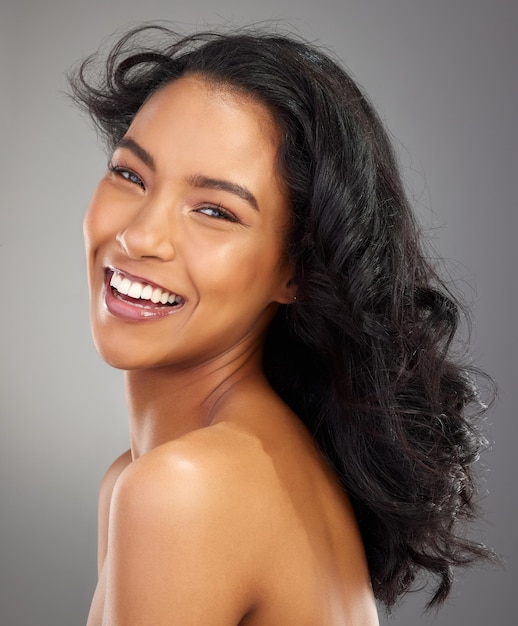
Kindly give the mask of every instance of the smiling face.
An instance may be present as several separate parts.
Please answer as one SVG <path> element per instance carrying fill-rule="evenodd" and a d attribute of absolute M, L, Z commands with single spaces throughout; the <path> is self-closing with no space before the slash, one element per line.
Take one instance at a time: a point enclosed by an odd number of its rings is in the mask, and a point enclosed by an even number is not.
<path fill-rule="evenodd" d="M 91 304 L 91 323 L 96 346 L 106 362 L 123 369 L 137 369 L 168 365 L 190 366 L 257 346 L 279 303 L 287 303 L 293 298 L 289 268 L 283 249 L 289 218 L 286 196 L 276 170 L 279 132 L 269 111 L 256 101 L 196 76 L 186 76 L 160 89 L 144 104 L 112 156 L 109 170 L 96 189 L 84 221 Z"/>

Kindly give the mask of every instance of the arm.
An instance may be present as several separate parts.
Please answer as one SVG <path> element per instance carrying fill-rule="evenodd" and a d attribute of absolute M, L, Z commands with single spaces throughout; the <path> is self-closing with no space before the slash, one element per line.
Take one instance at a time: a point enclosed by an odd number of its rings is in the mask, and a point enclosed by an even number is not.
<path fill-rule="evenodd" d="M 173 444 L 165 450 L 157 449 L 133 463 L 123 471 L 115 487 L 111 504 L 105 573 L 106 577 L 106 595 L 102 626 L 141 626 L 190 625 L 209 624 L 213 626 L 237 624 L 252 605 L 250 580 L 247 575 L 251 570 L 250 536 L 243 521 L 247 515 L 242 498 L 232 495 L 243 491 L 234 489 L 228 469 L 204 459 L 200 464 L 200 455 L 181 454 Z"/>

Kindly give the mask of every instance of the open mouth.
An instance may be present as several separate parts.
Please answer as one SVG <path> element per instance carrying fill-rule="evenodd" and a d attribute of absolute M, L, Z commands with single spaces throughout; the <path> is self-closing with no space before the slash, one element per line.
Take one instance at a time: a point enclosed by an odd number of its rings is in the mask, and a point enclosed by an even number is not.
<path fill-rule="evenodd" d="M 120 300 L 131 304 L 135 306 L 149 309 L 179 307 L 185 300 L 179 295 L 143 281 L 134 279 L 120 271 L 110 267 L 107 271 L 107 277 L 108 285 L 115 297 Z"/>

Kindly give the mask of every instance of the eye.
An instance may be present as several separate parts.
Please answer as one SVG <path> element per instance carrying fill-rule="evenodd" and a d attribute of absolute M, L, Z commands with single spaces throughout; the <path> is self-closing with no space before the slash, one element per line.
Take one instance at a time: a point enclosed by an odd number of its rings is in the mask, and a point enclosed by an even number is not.
<path fill-rule="evenodd" d="M 109 171 L 124 179 L 133 184 L 137 185 L 143 189 L 145 188 L 144 184 L 142 180 L 136 173 L 131 170 L 127 168 L 122 166 L 116 165 L 110 162 L 108 166 Z"/>
<path fill-rule="evenodd" d="M 234 215 L 222 207 L 220 206 L 207 206 L 196 209 L 196 212 L 200 213 L 209 217 L 219 220 L 226 220 L 232 222 L 238 223 L 239 221 Z"/>

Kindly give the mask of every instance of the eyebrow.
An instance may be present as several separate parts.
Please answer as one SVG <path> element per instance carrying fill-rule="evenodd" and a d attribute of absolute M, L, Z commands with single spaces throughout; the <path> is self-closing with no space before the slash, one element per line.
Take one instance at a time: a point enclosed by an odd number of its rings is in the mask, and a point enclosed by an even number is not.
<path fill-rule="evenodd" d="M 154 171 L 155 169 L 155 163 L 153 158 L 149 152 L 148 152 L 133 139 L 130 137 L 124 137 L 118 141 L 115 147 L 115 150 L 119 148 L 125 148 L 129 150 L 151 169 Z"/>
<path fill-rule="evenodd" d="M 194 175 L 187 179 L 190 185 L 198 188 L 213 189 L 228 192 L 237 196 L 244 200 L 256 210 L 259 211 L 258 203 L 254 195 L 245 187 L 235 183 L 226 180 L 213 178 L 200 175 Z"/>
<path fill-rule="evenodd" d="M 197 188 L 221 190 L 235 195 L 244 200 L 256 210 L 259 211 L 258 203 L 254 195 L 244 186 L 226 180 L 209 177 L 202 175 L 194 175 L 187 178 L 187 182 L 192 186 Z M 152 170 L 155 171 L 155 162 L 151 154 L 130 137 L 124 137 L 116 144 L 115 149 L 124 148 L 128 149 Z"/>

